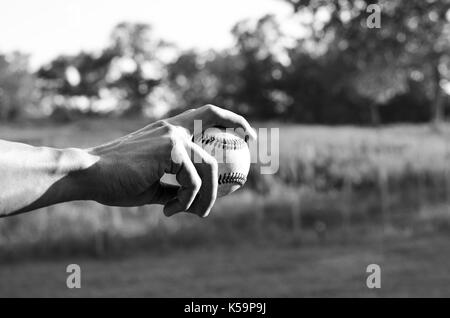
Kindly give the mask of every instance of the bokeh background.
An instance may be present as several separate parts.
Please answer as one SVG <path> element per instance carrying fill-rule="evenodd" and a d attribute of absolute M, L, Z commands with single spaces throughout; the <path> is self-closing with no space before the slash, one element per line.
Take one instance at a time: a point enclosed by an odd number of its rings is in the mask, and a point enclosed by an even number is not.
<path fill-rule="evenodd" d="M 264 297 L 347 296 L 351 297 L 450 296 L 450 126 L 446 123 L 450 110 L 450 4 L 449 0 L 337 1 L 310 0 L 180 1 L 18 1 L 0 4 L 0 139 L 58 147 L 90 147 L 129 133 L 156 119 L 209 103 L 246 115 L 254 127 L 280 128 L 280 170 L 274 175 L 260 175 L 258 163 L 253 165 L 245 188 L 217 202 L 211 215 L 203 221 L 188 214 L 165 219 L 159 206 L 132 208 L 105 207 L 91 202 L 75 202 L 54 206 L 35 212 L 0 220 L 0 296 L 105 296 Z M 78 263 L 82 269 L 82 289 L 70 290 L 65 286 L 67 264 Z M 382 272 L 382 289 L 373 290 L 366 288 L 367 264 L 380 264 Z M 371 11 L 366 8 L 372 3 L 380 6 L 380 28 L 369 28 Z"/>

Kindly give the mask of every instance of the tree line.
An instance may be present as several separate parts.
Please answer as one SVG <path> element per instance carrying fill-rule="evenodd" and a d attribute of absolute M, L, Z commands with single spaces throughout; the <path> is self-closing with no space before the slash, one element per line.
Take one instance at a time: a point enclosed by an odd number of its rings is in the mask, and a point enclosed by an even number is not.
<path fill-rule="evenodd" d="M 101 52 L 83 52 L 70 56 L 59 56 L 33 73 L 27 71 L 26 63 L 27 57 L 18 53 L 0 56 L 0 118 L 8 120 L 21 116 L 38 113 L 59 118 L 69 119 L 75 116 L 140 116 L 144 114 L 155 117 L 208 103 L 217 104 L 258 120 L 278 120 L 307 123 L 336 124 L 378 124 L 382 123 L 440 121 L 446 117 L 450 104 L 450 3 L 443 1 L 402 0 L 382 1 L 359 0 L 355 1 L 295 0 L 281 0 L 289 3 L 292 8 L 292 18 L 303 31 L 298 37 L 285 33 L 282 22 L 272 15 L 266 15 L 255 21 L 248 20 L 237 23 L 231 31 L 235 43 L 227 49 L 202 52 L 191 50 L 184 51 L 156 36 L 150 25 L 139 23 L 120 23 L 112 30 L 109 43 Z"/>

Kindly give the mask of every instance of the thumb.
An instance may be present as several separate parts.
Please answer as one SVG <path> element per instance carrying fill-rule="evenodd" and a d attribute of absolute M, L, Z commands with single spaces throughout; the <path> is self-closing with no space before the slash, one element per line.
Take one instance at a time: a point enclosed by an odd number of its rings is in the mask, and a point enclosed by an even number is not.
<path fill-rule="evenodd" d="M 148 203 L 151 204 L 160 204 L 165 205 L 170 201 L 175 198 L 176 198 L 178 191 L 180 188 L 180 186 L 169 184 L 162 182 L 159 183 L 156 193 L 154 193 L 152 200 L 153 201 Z"/>

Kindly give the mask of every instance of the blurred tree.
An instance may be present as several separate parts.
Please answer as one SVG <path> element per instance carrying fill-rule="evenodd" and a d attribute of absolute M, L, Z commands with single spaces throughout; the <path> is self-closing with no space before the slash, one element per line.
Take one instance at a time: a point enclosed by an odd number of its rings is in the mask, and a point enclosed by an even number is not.
<path fill-rule="evenodd" d="M 61 56 L 39 69 L 37 74 L 41 82 L 41 90 L 47 95 L 54 95 L 58 104 L 51 106 L 56 109 L 64 109 L 73 108 L 67 100 L 68 97 L 83 97 L 82 102 L 87 113 L 96 113 L 99 104 L 98 100 L 103 98 L 105 94 L 117 101 L 108 103 L 110 107 L 121 108 L 112 110 L 130 115 L 140 115 L 148 104 L 148 98 L 151 92 L 160 82 L 164 75 L 164 66 L 158 55 L 160 49 L 170 46 L 165 42 L 154 39 L 149 25 L 138 23 L 120 23 L 111 32 L 111 44 L 99 54 L 81 52 L 74 56 Z"/>
<path fill-rule="evenodd" d="M 106 49 L 102 53 L 98 55 L 82 52 L 74 56 L 60 56 L 46 65 L 40 68 L 36 73 L 41 94 L 41 106 L 45 111 L 50 113 L 55 119 L 62 120 L 71 120 L 73 116 L 78 114 L 91 115 L 96 115 L 93 102 L 99 98 L 99 92 L 107 86 L 106 77 L 109 67 L 114 55 L 111 50 Z"/>
<path fill-rule="evenodd" d="M 247 114 L 248 114 L 248 109 L 240 97 L 245 96 L 245 78 L 241 77 L 245 65 L 245 61 L 242 55 L 232 50 L 224 50 L 221 52 L 215 52 L 211 53 L 209 58 L 205 64 L 205 67 L 214 80 L 210 81 L 215 84 L 216 95 L 213 102 L 226 108 Z"/>
<path fill-rule="evenodd" d="M 126 97 L 131 104 L 125 113 L 132 115 L 141 114 L 147 103 L 146 100 L 153 88 L 159 84 L 163 76 L 164 66 L 157 56 L 160 49 L 168 46 L 168 44 L 153 37 L 150 25 L 139 23 L 119 23 L 113 30 L 111 34 L 111 49 L 114 53 L 116 57 L 116 61 L 126 67 L 121 69 L 119 75 L 110 84 L 111 87 L 115 87 L 126 91 Z"/>
<path fill-rule="evenodd" d="M 351 82 L 350 82 L 352 86 L 359 95 L 367 98 L 369 102 L 370 117 L 372 125 L 378 125 L 381 123 L 380 110 L 380 106 L 386 104 L 396 96 L 408 91 L 408 76 L 406 71 L 401 68 L 389 68 L 385 65 L 373 61 L 370 65 L 368 65 L 362 70 L 353 75 Z"/>
<path fill-rule="evenodd" d="M 214 103 L 218 95 L 217 88 L 217 78 L 212 76 L 206 64 L 205 58 L 201 56 L 194 51 L 190 50 L 182 53 L 180 55 L 174 62 L 167 65 L 168 77 L 171 89 L 178 95 L 178 107 L 183 108 L 188 108 L 208 103 Z"/>
<path fill-rule="evenodd" d="M 279 88 L 284 63 L 288 64 L 287 53 L 283 41 L 284 36 L 277 21 L 273 15 L 266 15 L 258 20 L 254 26 L 250 21 L 243 21 L 237 24 L 233 27 L 232 32 L 236 42 L 237 75 L 240 80 L 240 85 L 234 91 L 239 107 L 238 111 L 253 117 L 266 118 L 271 118 L 283 112 L 287 102 L 287 98 Z"/>
<path fill-rule="evenodd" d="M 355 64 L 357 72 L 348 77 L 351 83 L 370 83 L 370 87 L 365 88 L 360 85 L 357 89 L 359 93 L 375 100 L 375 102 L 386 101 L 387 96 L 392 97 L 403 92 L 411 72 L 418 71 L 425 75 L 429 75 L 427 81 L 431 82 L 432 116 L 436 122 L 440 121 L 443 115 L 443 92 L 441 84 L 443 78 L 442 69 L 450 48 L 450 1 L 394 0 L 390 1 L 384 0 L 379 1 L 369 0 L 336 0 L 332 1 L 318 0 L 283 0 L 291 4 L 295 12 L 313 16 L 309 25 L 313 39 L 318 44 L 325 43 L 329 52 L 342 55 L 343 59 Z M 370 14 L 374 13 L 372 4 L 378 5 L 380 9 L 380 28 L 371 28 Z M 374 113 L 372 117 L 374 121 L 380 116 Z"/>
<path fill-rule="evenodd" d="M 98 92 L 100 88 L 105 87 L 105 78 L 108 71 L 109 65 L 114 57 L 114 53 L 110 50 L 105 50 L 98 56 L 83 52 L 73 56 L 60 56 L 38 70 L 36 74 L 40 79 L 48 81 L 44 88 L 62 95 L 73 96 L 78 95 L 89 96 L 98 96 Z"/>
<path fill-rule="evenodd" d="M 33 103 L 34 79 L 28 70 L 28 56 L 17 52 L 7 55 L 0 55 L 0 120 L 8 120 L 16 118 L 20 115 Z"/>
<path fill-rule="evenodd" d="M 313 123 L 336 124 L 354 123 L 363 124 L 368 122 L 370 117 L 367 109 L 360 106 L 366 104 L 367 100 L 358 96 L 348 89 L 346 82 L 346 75 L 354 71 L 354 64 L 346 63 L 340 55 L 333 56 L 325 55 L 317 57 L 312 55 L 305 51 L 301 45 L 289 51 L 292 63 L 284 69 L 282 84 L 283 89 L 291 99 L 291 103 L 285 114 L 287 119 L 299 122 Z"/>

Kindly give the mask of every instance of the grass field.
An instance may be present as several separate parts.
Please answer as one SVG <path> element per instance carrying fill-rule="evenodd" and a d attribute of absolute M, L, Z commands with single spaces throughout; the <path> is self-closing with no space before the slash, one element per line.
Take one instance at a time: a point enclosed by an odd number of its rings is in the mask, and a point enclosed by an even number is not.
<path fill-rule="evenodd" d="M 340 245 L 295 247 L 254 246 L 243 243 L 232 247 L 203 248 L 158 255 L 139 255 L 127 258 L 97 260 L 82 258 L 69 258 L 58 261 L 41 261 L 0 266 L 0 297 L 319 297 L 419 297 L 450 296 L 450 250 L 447 236 L 428 235 L 421 237 L 397 237 L 375 242 Z M 65 268 L 71 262 L 81 266 L 82 284 L 81 289 L 68 289 L 65 284 L 66 277 Z M 366 284 L 366 266 L 375 263 L 381 266 L 381 289 L 367 289 Z"/>
<path fill-rule="evenodd" d="M 159 206 L 126 209 L 106 207 L 91 202 L 73 202 L 44 209 L 34 213 L 0 220 L 0 296 L 278 296 L 450 296 L 448 244 L 450 225 L 450 176 L 448 172 L 450 127 L 443 127 L 439 133 L 427 126 L 391 126 L 380 128 L 302 126 L 261 123 L 255 126 L 280 128 L 280 169 L 276 175 L 261 176 L 258 172 L 258 164 L 253 166 L 246 188 L 217 202 L 212 214 L 206 221 L 184 214 L 171 219 L 163 217 Z M 17 124 L 0 126 L 0 138 L 40 145 L 89 147 L 123 135 L 144 125 L 145 121 L 113 120 L 88 120 L 64 125 Z M 83 273 L 83 288 L 77 291 L 65 289 L 65 266 L 70 263 L 80 263 Z M 375 292 L 365 288 L 365 266 L 378 262 L 382 267 L 382 290 Z"/>

